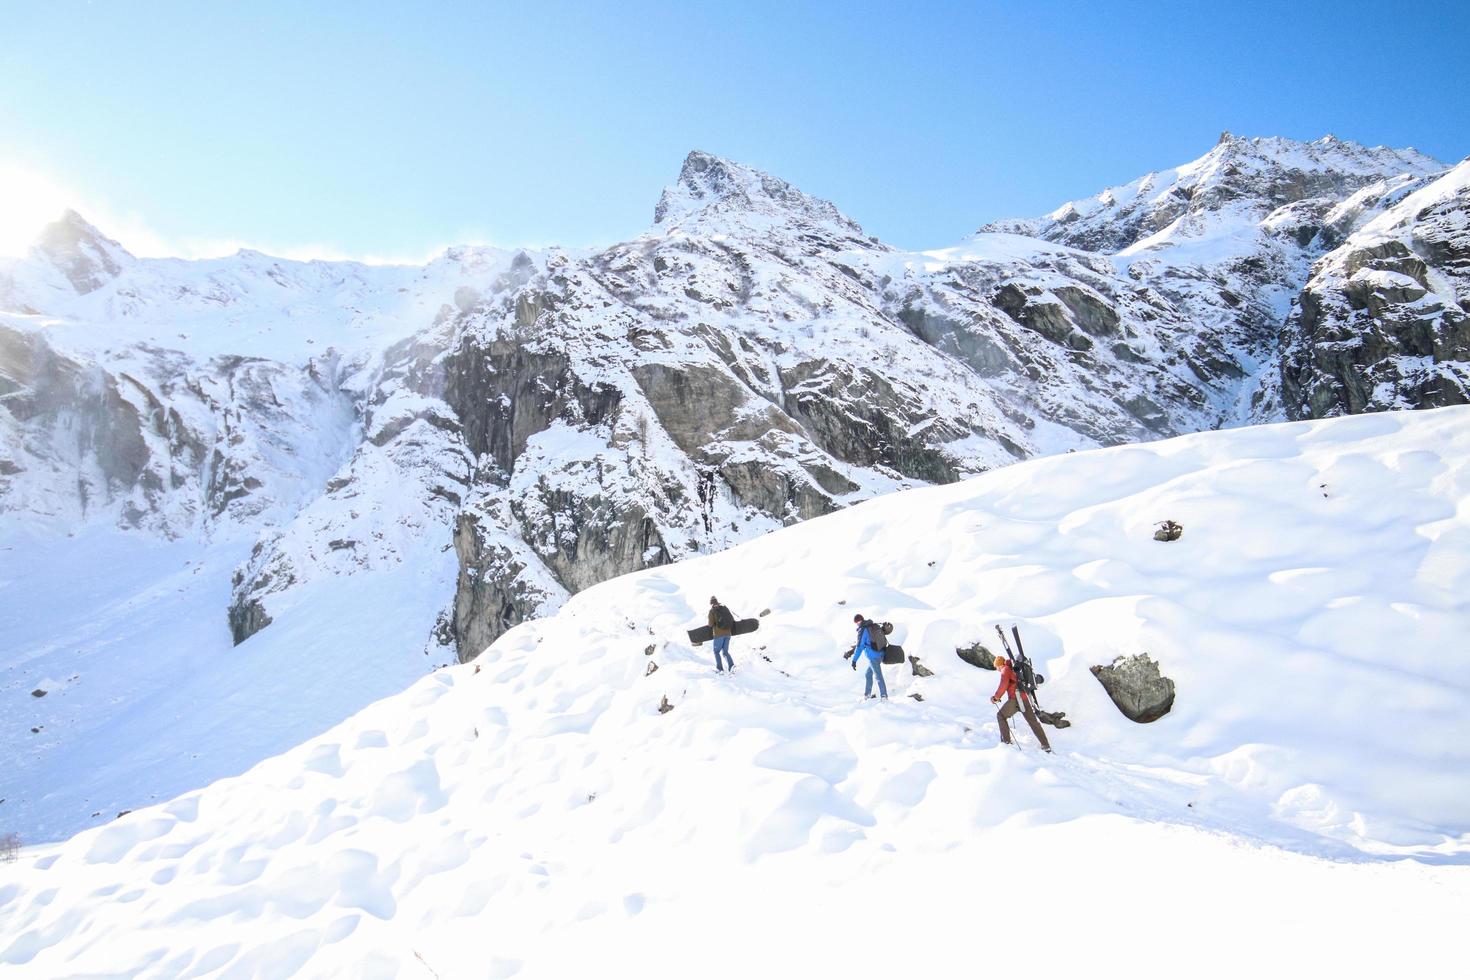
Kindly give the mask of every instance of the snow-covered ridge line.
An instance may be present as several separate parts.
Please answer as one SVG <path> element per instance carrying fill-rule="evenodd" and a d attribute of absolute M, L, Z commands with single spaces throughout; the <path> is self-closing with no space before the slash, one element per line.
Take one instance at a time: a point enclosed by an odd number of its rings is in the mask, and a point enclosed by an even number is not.
<path fill-rule="evenodd" d="M 1417 922 L 1416 956 L 1452 956 L 1470 856 L 1470 661 L 1464 649 L 1470 576 L 1470 407 L 1245 428 L 1034 460 L 957 484 L 889 495 L 710 556 L 609 580 L 572 598 L 558 614 L 514 628 L 471 663 L 442 670 L 253 770 L 52 846 L 25 849 L 0 895 L 0 961 L 28 976 L 125 972 L 343 975 L 368 971 L 544 977 L 635 964 L 651 975 L 683 975 L 729 927 L 733 907 L 764 942 L 732 945 L 706 972 L 735 976 L 887 902 L 927 925 L 924 943 L 824 947 L 822 961 L 857 976 L 972 956 L 976 881 L 1005 881 L 1005 899 L 1047 916 L 1048 929 L 1075 939 L 1048 956 L 1049 967 L 1094 967 L 1105 936 L 1090 930 L 1119 906 L 1159 929 L 1149 948 L 1172 962 L 1192 954 L 1248 892 L 1260 921 L 1249 944 L 1230 943 L 1204 973 L 1239 971 L 1272 950 L 1306 950 L 1324 971 L 1403 961 L 1402 926 Z M 1041 697 L 1074 721 L 1044 757 L 1022 730 L 1020 749 L 998 746 L 990 697 L 996 678 L 954 655 L 1015 621 L 1046 680 Z M 1173 710 L 1149 726 L 1122 719 L 1087 667 L 1145 650 L 1178 685 Z M 890 668 L 890 702 L 864 702 L 842 656 L 854 611 L 896 622 L 895 637 L 926 670 Z M 736 674 L 724 677 L 685 637 L 712 593 L 763 626 L 735 643 Z M 1379 929 L 1341 931 L 1365 901 L 1380 903 Z M 1153 522 L 1168 516 L 1185 525 L 1180 541 L 1154 542 Z M 1036 951 L 1000 943 L 997 962 L 1031 961 Z"/>
<path fill-rule="evenodd" d="M 1246 197 L 1245 204 L 1269 210 L 1305 197 L 1341 196 L 1344 186 L 1370 184 L 1385 177 L 1406 174 L 1421 176 L 1442 173 L 1447 165 L 1416 150 L 1366 146 L 1329 135 L 1309 143 L 1277 137 L 1242 138 L 1225 132 L 1212 150 L 1194 161 L 1166 170 L 1152 172 L 1130 182 L 1105 189 L 1093 197 L 1065 203 L 1041 219 L 1009 219 L 988 225 L 981 231 L 1011 231 L 1110 252 L 1139 248 L 1142 238 L 1162 234 L 1177 215 L 1212 208 L 1240 197 L 1239 188 L 1255 188 L 1256 195 Z"/>

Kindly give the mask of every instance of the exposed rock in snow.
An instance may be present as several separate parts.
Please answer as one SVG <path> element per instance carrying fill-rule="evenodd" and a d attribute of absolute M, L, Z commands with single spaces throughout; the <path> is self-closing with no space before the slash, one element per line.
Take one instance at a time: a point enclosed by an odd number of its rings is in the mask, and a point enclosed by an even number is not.
<path fill-rule="evenodd" d="M 1118 657 L 1109 665 L 1090 668 L 1119 710 L 1130 720 L 1140 723 L 1153 722 L 1167 714 L 1174 704 L 1175 694 L 1175 682 L 1160 673 L 1158 664 L 1146 654 L 1137 654 L 1130 657 Z"/>
<path fill-rule="evenodd" d="M 74 211 L 67 211 L 62 218 L 43 229 L 35 243 L 35 252 L 44 257 L 71 285 L 78 295 L 94 291 L 114 279 L 126 268 L 137 261 L 120 244 L 104 235 Z"/>
<path fill-rule="evenodd" d="M 1302 235 L 1296 220 L 1330 201 L 1339 201 L 1363 187 L 1398 174 L 1426 175 L 1443 171 L 1445 165 L 1413 149 L 1370 148 L 1329 135 L 1310 144 L 1278 137 L 1244 138 L 1225 132 L 1211 151 L 1188 164 L 1144 176 L 1124 185 L 1108 188 L 1090 199 L 1068 202 L 1043 218 L 999 220 L 982 230 L 1022 233 L 1086 250 L 1111 254 L 1140 249 L 1153 250 L 1184 239 L 1209 237 L 1220 232 L 1225 221 L 1238 224 L 1245 215 L 1291 233 L 1304 246 L 1316 233 Z"/>
<path fill-rule="evenodd" d="M 1162 542 L 1170 542 L 1178 540 L 1183 535 L 1183 527 L 1173 520 L 1166 520 L 1158 523 L 1157 528 L 1154 533 L 1154 540 Z"/>
<path fill-rule="evenodd" d="M 1459 404 L 1470 401 L 1470 210 L 1470 160 L 1437 178 L 1402 184 L 1384 198 L 1397 201 L 1365 224 L 1317 264 L 1282 334 L 1283 406 L 1291 417 L 1317 417 L 1377 410 Z"/>
<path fill-rule="evenodd" d="M 352 410 L 335 387 L 333 359 L 313 359 L 300 368 L 249 357 L 214 357 L 200 364 L 176 352 L 140 345 L 99 356 L 63 353 L 45 331 L 10 328 L 0 322 L 0 493 L 5 509 L 40 516 L 59 528 L 99 519 L 172 537 L 199 534 L 221 522 L 247 527 L 283 520 L 320 489 L 352 437 Z"/>
<path fill-rule="evenodd" d="M 1164 299 L 1192 322 L 1195 334 L 1185 344 L 1198 345 L 1198 336 L 1212 337 L 1214 346 L 1190 356 L 1203 378 L 1232 379 L 1233 403 L 1223 407 L 1225 421 L 1239 423 L 1301 414 L 1281 406 L 1281 387 L 1293 385 L 1279 356 L 1278 335 L 1317 259 L 1410 190 L 1445 171 L 1445 165 L 1412 149 L 1371 148 L 1329 136 L 1308 144 L 1281 138 L 1239 138 L 1226 133 L 1211 151 L 1195 161 L 1106 190 L 1091 199 L 1069 202 L 1043 218 L 995 222 L 983 230 L 1026 234 L 1108 255 L 1133 280 Z"/>
<path fill-rule="evenodd" d="M 957 656 L 966 663 L 981 669 L 994 671 L 994 655 L 987 647 L 980 643 L 976 643 L 969 646 L 955 649 Z"/>

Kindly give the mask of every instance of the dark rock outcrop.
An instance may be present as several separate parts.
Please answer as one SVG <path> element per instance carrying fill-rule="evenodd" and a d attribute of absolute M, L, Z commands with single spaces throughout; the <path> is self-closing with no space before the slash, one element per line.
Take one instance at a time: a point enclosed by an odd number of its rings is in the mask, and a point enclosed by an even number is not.
<path fill-rule="evenodd" d="M 968 647 L 955 649 L 957 656 L 963 661 L 972 666 L 986 670 L 994 671 L 994 654 L 983 644 L 978 642 Z"/>
<path fill-rule="evenodd" d="M 1155 722 L 1171 710 L 1175 697 L 1175 686 L 1173 681 L 1160 673 L 1158 664 L 1146 654 L 1139 654 L 1129 657 L 1118 657 L 1109 666 L 1094 666 L 1090 668 L 1121 713 L 1133 721 L 1143 723 Z"/>
<path fill-rule="evenodd" d="M 453 541 L 459 564 L 459 573 L 453 606 L 453 632 L 461 663 L 474 658 L 504 632 L 533 616 L 543 605 L 558 598 L 556 588 L 535 576 L 536 558 L 511 536 L 493 532 L 495 522 L 483 513 L 464 513 L 457 520 Z"/>

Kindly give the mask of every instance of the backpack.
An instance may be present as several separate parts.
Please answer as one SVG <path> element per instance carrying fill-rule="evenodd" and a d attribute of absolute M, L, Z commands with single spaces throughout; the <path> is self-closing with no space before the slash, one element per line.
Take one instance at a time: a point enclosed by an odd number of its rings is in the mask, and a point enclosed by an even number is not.
<path fill-rule="evenodd" d="M 888 646 L 887 631 L 871 620 L 865 621 L 863 625 L 867 630 L 869 645 L 874 651 L 883 652 Z"/>
<path fill-rule="evenodd" d="M 714 607 L 714 619 L 716 628 L 724 630 L 731 630 L 735 624 L 735 620 L 730 610 L 724 604 L 719 604 Z"/>

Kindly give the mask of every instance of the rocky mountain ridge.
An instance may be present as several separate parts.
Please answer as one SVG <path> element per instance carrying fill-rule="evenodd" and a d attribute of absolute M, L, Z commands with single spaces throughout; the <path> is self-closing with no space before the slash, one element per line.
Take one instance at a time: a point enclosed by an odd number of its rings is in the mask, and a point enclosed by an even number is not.
<path fill-rule="evenodd" d="M 50 228 L 29 256 L 0 267 L 0 508 L 55 528 L 96 519 L 164 535 L 238 536 L 248 552 L 237 573 L 228 619 L 237 643 L 286 614 L 306 584 L 451 550 L 460 572 L 429 649 L 471 656 L 516 622 L 554 610 L 571 594 L 615 575 L 720 548 L 897 488 L 953 480 L 1030 456 L 1255 421 L 1463 399 L 1463 196 L 1422 197 L 1446 169 L 1419 154 L 1324 142 L 1227 139 L 1199 161 L 1030 221 L 1000 222 L 954 249 L 908 253 L 876 241 L 835 207 L 758 170 L 695 151 L 659 200 L 649 232 L 600 251 L 453 249 L 423 268 L 279 260 L 251 252 L 204 262 L 136 259 L 74 214 Z M 1440 378 L 1341 399 L 1354 358 L 1324 353 L 1366 329 L 1361 318 L 1379 316 L 1376 336 L 1412 334 Z M 1405 323 L 1405 303 L 1423 313 L 1432 286 L 1444 343 Z M 1337 253 L 1374 229 L 1373 281 Z"/>

